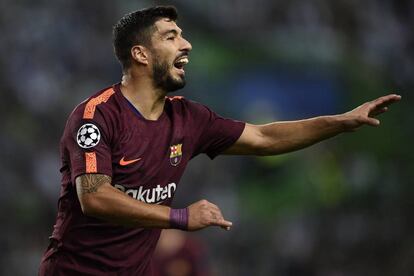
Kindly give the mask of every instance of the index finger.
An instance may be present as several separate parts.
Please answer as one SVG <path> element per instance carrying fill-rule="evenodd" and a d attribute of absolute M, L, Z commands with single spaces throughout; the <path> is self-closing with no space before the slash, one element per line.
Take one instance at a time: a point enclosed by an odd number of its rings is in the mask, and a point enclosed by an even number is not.
<path fill-rule="evenodd" d="M 217 220 L 212 220 L 211 225 L 215 226 L 219 226 L 223 228 L 228 230 L 232 225 L 232 222 L 228 221 L 224 219 L 215 219 Z"/>
<path fill-rule="evenodd" d="M 388 94 L 390 95 L 383 96 L 373 101 L 372 104 L 373 104 L 377 107 L 384 107 L 399 101 L 401 100 L 401 96 L 396 94 Z"/>

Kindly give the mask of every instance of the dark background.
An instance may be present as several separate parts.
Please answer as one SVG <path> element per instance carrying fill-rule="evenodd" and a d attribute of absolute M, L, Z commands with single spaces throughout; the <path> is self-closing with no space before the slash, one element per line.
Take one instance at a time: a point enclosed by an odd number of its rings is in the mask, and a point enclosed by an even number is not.
<path fill-rule="evenodd" d="M 96 91 L 120 80 L 120 68 L 112 52 L 111 26 L 125 13 L 157 3 L 176 4 L 180 14 L 179 25 L 193 46 L 187 71 L 188 84 L 179 94 L 207 105 L 222 115 L 254 123 L 296 119 L 345 112 L 366 101 L 391 92 L 402 94 L 403 100 L 383 116 L 381 128 L 366 127 L 355 133 L 344 134 L 300 152 L 274 157 L 218 157 L 213 163 L 205 156 L 198 157 L 191 163 L 176 195 L 174 207 L 181 207 L 203 198 L 218 204 L 227 218 L 233 221 L 234 227 L 229 233 L 216 228 L 189 234 L 202 240 L 207 245 L 209 270 L 215 275 L 319 275 L 323 276 L 414 275 L 413 192 L 414 167 L 412 97 L 414 82 L 414 2 L 407 0 L 392 1 L 322 0 L 191 1 L 185 0 L 170 2 L 138 1 L 41 1 L 8 0 L 0 2 L 0 114 L 2 119 L 0 142 L 1 164 L 0 222 L 0 275 L 35 275 L 54 222 L 60 185 L 58 144 L 67 117 L 75 105 Z"/>

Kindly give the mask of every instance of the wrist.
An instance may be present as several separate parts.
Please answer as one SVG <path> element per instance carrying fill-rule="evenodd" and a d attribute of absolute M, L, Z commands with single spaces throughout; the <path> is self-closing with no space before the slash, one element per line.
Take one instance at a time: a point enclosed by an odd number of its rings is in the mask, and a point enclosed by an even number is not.
<path fill-rule="evenodd" d="M 176 209 L 172 209 L 171 207 L 170 212 L 170 217 L 169 215 L 170 221 L 170 228 L 184 230 L 188 230 L 188 223 L 189 215 L 188 208 Z"/>
<path fill-rule="evenodd" d="M 355 117 L 356 116 L 350 116 L 350 114 L 346 113 L 342 113 L 344 114 L 341 114 L 334 116 L 334 118 L 339 126 L 341 132 L 347 132 L 352 131 L 359 126 L 359 125 Z"/>
<path fill-rule="evenodd" d="M 349 116 L 345 113 L 343 114 L 334 115 L 328 116 L 323 116 L 323 118 L 325 118 L 327 126 L 329 126 L 330 129 L 336 133 L 346 132 L 348 130 L 349 126 L 350 120 Z"/>

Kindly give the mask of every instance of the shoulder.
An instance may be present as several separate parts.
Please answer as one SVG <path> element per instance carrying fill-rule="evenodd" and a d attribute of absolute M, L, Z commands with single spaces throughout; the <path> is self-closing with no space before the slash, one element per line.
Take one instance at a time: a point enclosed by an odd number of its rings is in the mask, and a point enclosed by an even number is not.
<path fill-rule="evenodd" d="M 73 120 L 77 121 L 82 120 L 98 120 L 98 121 L 104 117 L 109 117 L 115 113 L 119 112 L 114 96 L 116 92 L 113 86 L 111 86 L 100 90 L 92 95 L 76 106 L 70 115 L 68 120 Z"/>
<path fill-rule="evenodd" d="M 96 112 L 98 108 L 101 109 L 105 110 L 106 107 L 108 109 L 111 105 L 112 101 L 108 103 L 111 97 L 112 99 L 115 92 L 114 87 L 111 86 L 103 89 L 96 93 L 92 96 L 83 102 L 83 119 L 93 119 L 95 116 Z"/>
<path fill-rule="evenodd" d="M 93 125 L 93 127 L 97 128 L 110 137 L 115 125 L 117 125 L 116 121 L 119 116 L 120 110 L 119 105 L 115 99 L 116 92 L 113 86 L 109 86 L 96 92 L 78 105 L 75 108 L 69 116 L 66 124 L 65 131 L 72 134 L 78 131 L 84 127 Z"/>

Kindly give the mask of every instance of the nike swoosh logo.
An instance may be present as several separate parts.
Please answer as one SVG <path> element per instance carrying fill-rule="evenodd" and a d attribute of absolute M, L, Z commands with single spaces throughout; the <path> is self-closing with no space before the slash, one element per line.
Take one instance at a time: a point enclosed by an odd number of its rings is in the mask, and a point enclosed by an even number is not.
<path fill-rule="evenodd" d="M 131 164 L 140 160 L 141 158 L 134 159 L 130 160 L 124 160 L 125 157 L 121 157 L 123 158 L 119 161 L 119 163 L 121 166 L 125 166 Z"/>

